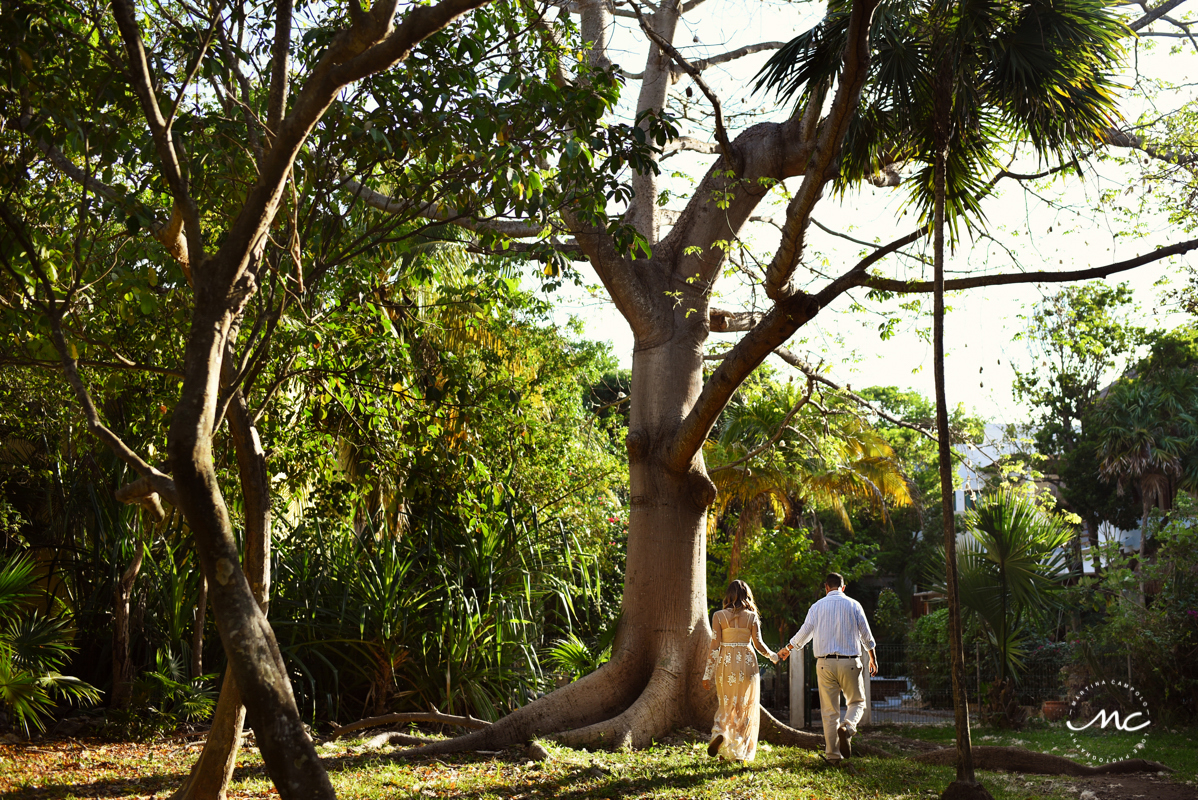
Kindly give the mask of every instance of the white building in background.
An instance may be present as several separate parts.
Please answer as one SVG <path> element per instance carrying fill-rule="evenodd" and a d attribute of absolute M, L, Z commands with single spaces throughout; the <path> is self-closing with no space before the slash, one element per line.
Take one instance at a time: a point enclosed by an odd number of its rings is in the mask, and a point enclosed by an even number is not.
<path fill-rule="evenodd" d="M 1012 438 L 1006 425 L 986 424 L 981 444 L 969 444 L 953 445 L 959 459 L 956 470 L 961 486 L 953 492 L 953 509 L 955 514 L 960 514 L 974 507 L 977 497 L 996 476 L 996 464 L 1004 457 L 1028 452 L 1032 449 L 1025 433 L 1020 438 Z M 1099 526 L 1099 539 L 1103 548 L 1115 542 L 1125 552 L 1139 551 L 1141 534 L 1140 530 L 1124 530 L 1116 528 L 1106 521 Z M 1094 574 L 1093 562 L 1088 541 L 1083 539 L 1082 555 L 1085 574 Z"/>

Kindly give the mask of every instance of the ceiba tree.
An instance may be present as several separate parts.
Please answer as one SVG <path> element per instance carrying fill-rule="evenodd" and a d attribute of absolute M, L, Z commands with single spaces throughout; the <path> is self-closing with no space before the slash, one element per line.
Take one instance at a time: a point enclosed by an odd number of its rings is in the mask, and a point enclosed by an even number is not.
<path fill-rule="evenodd" d="M 683 138 L 666 146 L 717 155 L 681 211 L 668 217 L 657 205 L 662 184 L 655 170 L 633 176 L 634 194 L 623 216 L 649 246 L 647 253 L 614 240 L 596 221 L 562 208 L 563 221 L 635 336 L 628 434 L 631 510 L 622 616 L 611 660 L 598 671 L 520 709 L 486 729 L 408 752 L 423 755 L 473 748 L 491 748 L 544 735 L 573 746 L 641 747 L 678 725 L 709 726 L 716 700 L 699 683 L 711 633 L 706 616 L 705 516 L 716 495 L 702 458 L 702 444 L 738 387 L 767 358 L 834 301 L 856 286 L 896 293 L 934 292 L 934 282 L 889 278 L 871 271 L 882 259 L 930 235 L 931 223 L 878 248 L 816 288 L 802 256 L 816 203 L 845 173 L 846 156 L 868 156 L 854 166 L 877 170 L 868 180 L 880 186 L 897 183 L 896 160 L 930 158 L 930 152 L 889 154 L 862 146 L 863 132 L 874 120 L 859 115 L 859 100 L 871 74 L 871 25 L 879 2 L 863 0 L 834 5 L 837 33 L 818 41 L 826 75 L 786 121 L 757 123 L 731 138 L 726 130 L 719 99 L 702 78 L 703 68 L 783 44 L 766 42 L 692 64 L 673 45 L 683 14 L 700 3 L 652 5 L 629 0 L 628 7 L 614 8 L 601 0 L 579 0 L 568 8 L 579 15 L 592 64 L 608 64 L 613 15 L 633 20 L 648 41 L 648 53 L 635 106 L 637 114 L 661 114 L 667 107 L 667 89 L 688 74 L 712 104 L 713 143 Z M 770 302 L 764 311 L 731 311 L 711 306 L 712 293 L 727 260 L 726 254 L 772 186 L 795 178 L 778 246 L 760 272 L 758 286 Z M 1122 262 L 1082 270 L 982 274 L 941 281 L 942 290 L 1102 278 L 1198 247 L 1192 239 Z M 706 345 L 712 332 L 744 332 L 708 375 L 703 366 Z M 822 747 L 822 737 L 804 737 L 763 714 L 763 738 Z M 1136 147 L 1135 139 L 1112 128 L 1090 131 L 1095 140 Z M 1101 75 L 1078 90 L 1106 89 Z M 957 175 L 977 188 L 986 179 Z M 1141 27 L 1160 17 L 1163 11 L 1136 21 Z"/>
<path fill-rule="evenodd" d="M 832 80 L 785 122 L 756 124 L 730 139 L 717 97 L 702 79 L 703 68 L 780 43 L 755 46 L 690 64 L 672 44 L 683 14 L 699 3 L 615 8 L 601 0 L 580 0 L 569 7 L 580 15 L 588 86 L 601 86 L 612 71 L 608 45 L 613 15 L 635 20 L 650 46 L 635 107 L 640 128 L 588 130 L 588 116 L 550 115 L 565 130 L 581 131 L 555 158 L 510 144 L 518 119 L 478 121 L 487 142 L 563 175 L 564 190 L 552 194 L 526 170 L 494 169 L 487 195 L 472 191 L 458 175 L 443 182 L 460 193 L 448 205 L 392 191 L 413 164 L 398 156 L 382 179 L 345 156 L 340 199 L 321 198 L 335 221 L 344 202 L 457 223 L 478 234 L 479 249 L 514 249 L 505 240 L 540 235 L 530 247 L 543 255 L 566 232 L 597 274 L 636 336 L 628 444 L 632 505 L 623 614 L 611 661 L 600 670 L 466 737 L 432 747 L 442 751 L 499 745 L 550 733 L 569 745 L 641 746 L 678 724 L 707 725 L 716 700 L 700 688 L 701 663 L 709 643 L 704 580 L 705 515 L 716 494 L 700 449 L 718 416 L 747 375 L 823 309 L 855 286 L 895 292 L 931 291 L 931 283 L 883 278 L 869 270 L 884 258 L 927 235 L 925 226 L 878 249 L 813 291 L 802 288 L 804 245 L 812 211 L 841 170 L 842 155 L 870 69 L 870 28 L 878 0 L 857 0 L 843 10 L 844 34 Z M 153 170 L 145 181 L 168 200 L 168 212 L 147 215 L 148 230 L 186 273 L 196 297 L 187 330 L 179 400 L 171 415 L 168 463 L 156 467 L 106 427 L 82 377 L 65 322 L 85 285 L 81 277 L 62 292 L 39 239 L 47 234 L 4 205 L 6 269 L 48 321 L 49 333 L 93 431 L 141 477 L 120 492 L 124 500 L 155 505 L 161 497 L 181 508 L 196 541 L 222 640 L 269 772 L 284 797 L 332 796 L 332 788 L 302 727 L 273 635 L 262 610 L 264 579 L 243 573 L 211 451 L 216 425 L 227 419 L 238 447 L 248 530 L 269 531 L 269 503 L 250 503 L 255 487 L 268 489 L 265 456 L 249 414 L 237 422 L 250 355 L 236 350 L 248 307 L 272 269 L 291 263 L 293 289 L 303 292 L 302 239 L 275 236 L 288 196 L 297 158 L 348 87 L 389 75 L 417 46 L 486 0 L 450 0 L 400 11 L 396 3 L 349 4 L 344 19 L 334 10 L 307 25 L 303 46 L 317 51 L 294 90 L 289 83 L 298 22 L 288 1 L 249 26 L 269 39 L 257 60 L 229 33 L 247 22 L 238 9 L 159 9 L 162 33 L 148 48 L 130 0 L 114 0 L 109 12 L 88 8 L 82 18 L 105 23 L 73 33 L 79 41 L 96 41 L 99 62 L 124 78 L 135 101 L 130 122 L 144 132 Z M 761 314 L 713 309 L 710 300 L 732 242 L 775 183 L 797 179 L 776 251 L 759 278 L 771 306 Z M 12 126 L 46 161 L 84 189 L 81 209 L 96 196 L 117 207 L 122 201 L 88 162 L 86 118 L 61 113 L 70 98 L 33 109 L 19 92 L 7 99 Z M 215 93 L 244 120 L 248 155 L 234 177 L 197 200 L 206 155 L 197 136 L 186 151 L 173 131 L 198 76 L 220 87 Z M 660 177 L 644 146 L 685 147 L 719 156 L 669 225 L 657 203 Z M 671 131 L 664 113 L 669 86 L 688 73 L 712 104 L 715 142 L 666 141 Z M 380 83 L 377 99 L 349 109 L 378 125 L 448 124 L 435 102 L 406 85 Z M 1128 262 L 1073 272 L 973 276 L 944 283 L 948 289 L 1105 276 L 1198 246 L 1187 241 Z M 550 82 L 536 85 L 542 111 L 556 102 L 601 114 L 611 108 L 602 90 L 577 97 L 562 57 Z M 705 380 L 704 347 L 711 332 L 745 332 Z M 550 43 L 560 34 L 533 12 L 526 30 L 494 34 L 504 44 L 529 34 Z M 498 89 L 531 91 L 528 73 L 514 68 Z M 253 62 L 269 77 L 252 86 L 237 67 Z M 629 201 L 625 214 L 608 217 L 601 206 L 605 198 Z M 446 155 L 440 167 L 471 164 L 481 152 Z M 764 735 L 814 743 L 769 722 Z M 628 165 L 634 168 L 629 191 L 608 179 Z M 243 54 L 212 70 L 208 51 Z M 70 118 L 51 139 L 43 115 Z M 225 143 L 231 132 L 214 121 L 210 141 Z M 29 54 L 17 48 L 10 62 L 28 67 Z M 354 141 L 375 135 L 362 123 Z M 56 7 L 43 16 L 58 23 Z"/>

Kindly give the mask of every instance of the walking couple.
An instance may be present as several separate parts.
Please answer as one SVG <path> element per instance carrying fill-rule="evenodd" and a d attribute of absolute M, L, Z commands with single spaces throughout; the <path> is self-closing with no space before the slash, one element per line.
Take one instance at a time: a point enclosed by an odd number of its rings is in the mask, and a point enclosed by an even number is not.
<path fill-rule="evenodd" d="M 712 615 L 713 643 L 703 678 L 704 689 L 711 689 L 713 676 L 719 703 L 707 754 L 738 761 L 752 761 L 756 755 L 759 726 L 760 681 L 754 648 L 776 664 L 813 639 L 817 660 L 816 669 L 826 746 L 825 759 L 834 765 L 851 756 L 851 742 L 864 711 L 864 678 L 858 653 L 862 643 L 869 652 L 869 675 L 877 674 L 875 644 L 861 604 L 844 594 L 844 579 L 839 573 L 830 573 L 824 581 L 825 597 L 813 604 L 801 628 L 776 655 L 761 639 L 759 615 L 750 588 L 740 579 L 730 583 L 721 610 Z M 840 716 L 840 696 L 843 692 L 848 705 L 843 720 Z"/>

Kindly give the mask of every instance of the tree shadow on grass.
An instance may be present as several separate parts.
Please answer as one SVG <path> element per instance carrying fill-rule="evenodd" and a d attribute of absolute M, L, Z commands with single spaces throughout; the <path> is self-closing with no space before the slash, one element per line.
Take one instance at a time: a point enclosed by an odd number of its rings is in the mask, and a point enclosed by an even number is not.
<path fill-rule="evenodd" d="M 512 778 L 498 794 L 548 797 L 572 800 L 595 797 L 653 796 L 669 790 L 680 793 L 714 782 L 729 782 L 729 788 L 774 772 L 776 765 L 751 764 L 743 765 L 696 755 L 694 764 L 663 763 L 659 769 L 650 764 L 640 767 L 603 764 L 603 753 L 579 754 L 581 763 L 558 763 L 550 767 L 551 772 L 531 768 Z M 35 787 L 18 787 L 0 793 L 0 800 L 55 800 L 66 797 L 117 798 L 163 796 L 178 788 L 189 773 L 185 770 L 180 772 L 101 780 L 51 783 Z M 484 763 L 502 763 L 513 766 L 528 763 L 522 751 L 509 751 L 498 755 L 464 754 L 408 761 L 414 767 L 436 764 L 452 769 Z M 331 776 L 347 771 L 369 771 L 372 765 L 394 764 L 394 757 L 378 752 L 321 757 Z M 234 781 L 268 778 L 264 765 L 240 766 L 235 770 Z M 453 796 L 466 800 L 498 793 L 493 786 L 457 789 Z M 817 770 L 834 769 L 820 764 L 787 764 L 788 769 Z"/>

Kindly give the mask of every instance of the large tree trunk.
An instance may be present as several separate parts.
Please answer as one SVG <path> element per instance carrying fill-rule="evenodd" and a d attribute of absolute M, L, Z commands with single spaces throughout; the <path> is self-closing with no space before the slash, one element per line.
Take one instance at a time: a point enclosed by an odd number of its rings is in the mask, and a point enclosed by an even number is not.
<path fill-rule="evenodd" d="M 701 678 L 710 640 L 706 602 L 706 510 L 716 495 L 698 454 L 684 473 L 673 470 L 667 465 L 667 449 L 682 418 L 698 396 L 702 375 L 701 344 L 706 335 L 705 312 L 688 318 L 683 310 L 675 315 L 674 335 L 660 342 L 638 345 L 634 353 L 628 449 L 630 469 L 631 510 L 622 614 L 611 661 L 595 673 L 513 713 L 485 729 L 412 751 L 425 754 L 473 749 L 491 749 L 545 735 L 572 746 L 623 748 L 648 746 L 652 740 L 681 725 L 710 728 L 716 705 L 714 693 L 702 689 Z"/>

